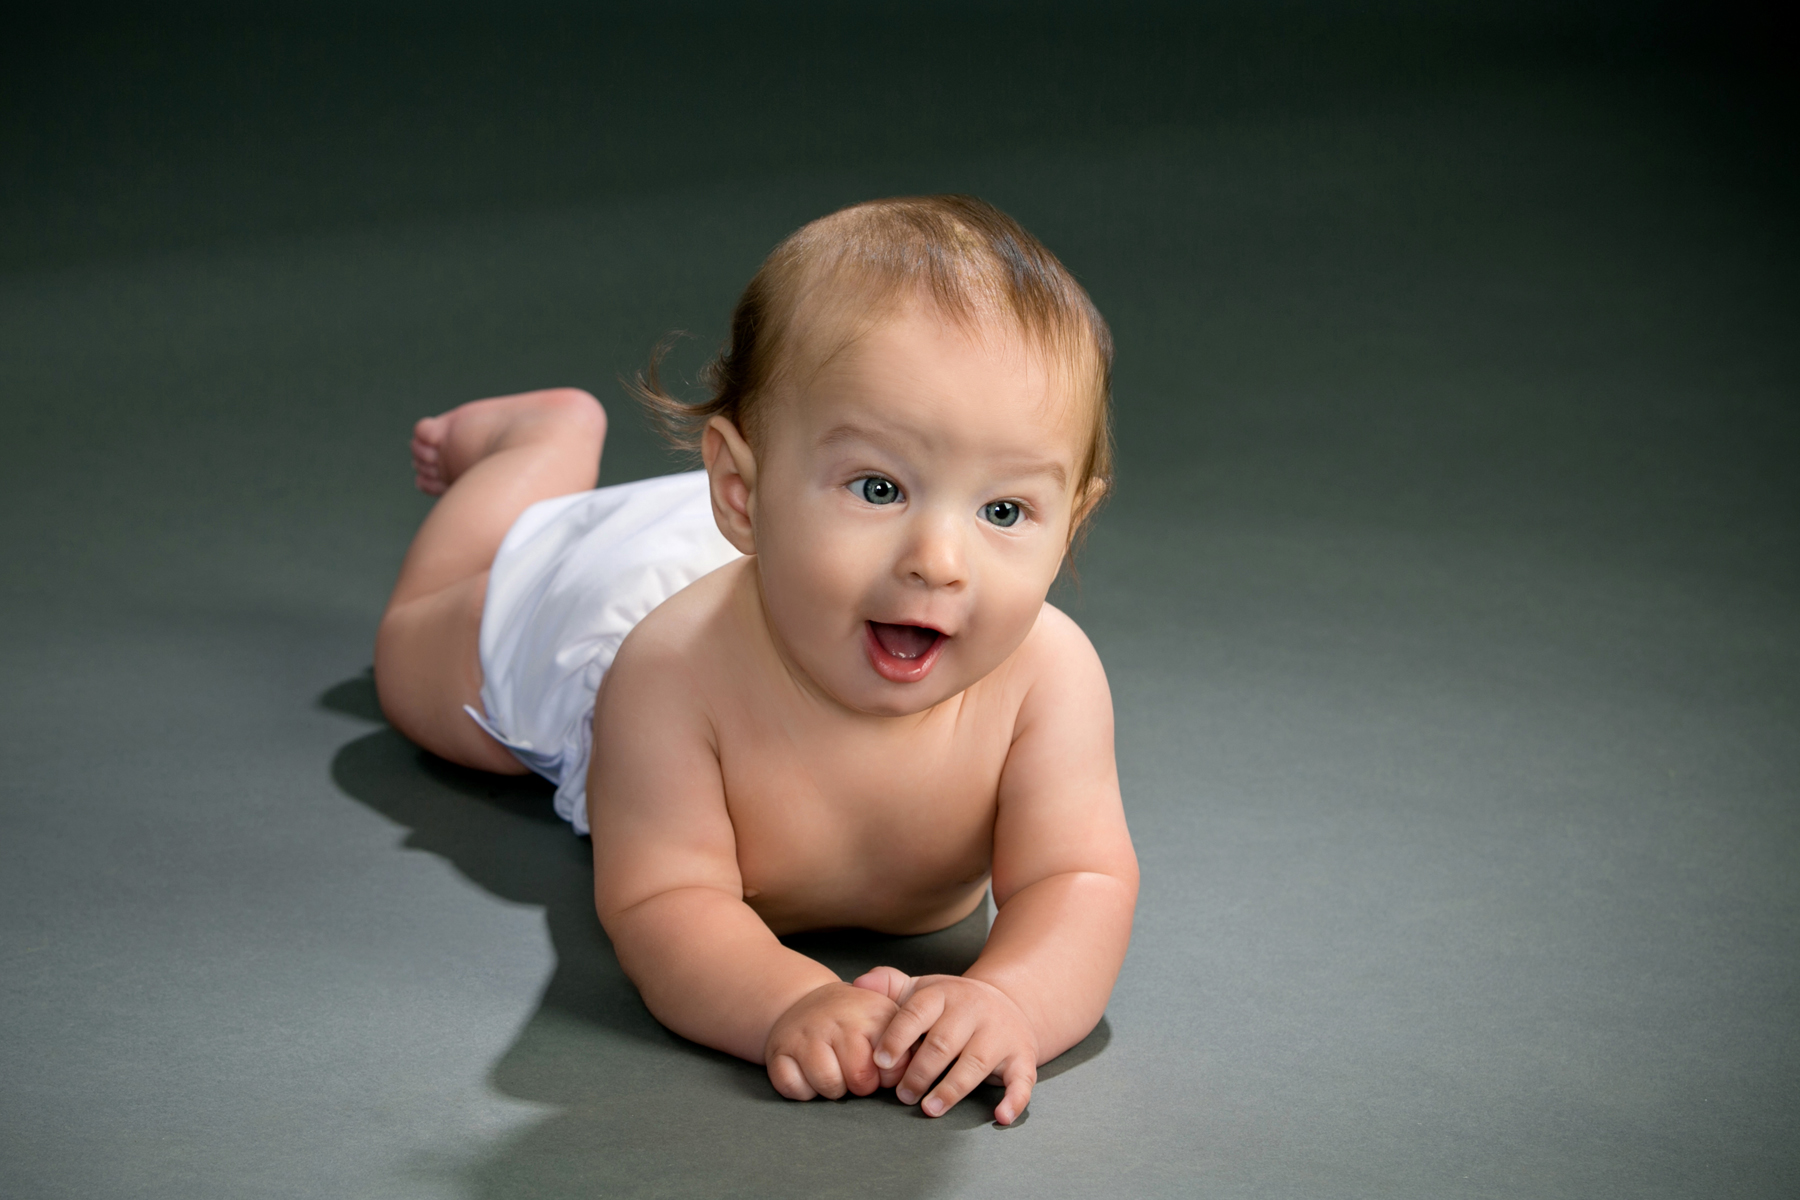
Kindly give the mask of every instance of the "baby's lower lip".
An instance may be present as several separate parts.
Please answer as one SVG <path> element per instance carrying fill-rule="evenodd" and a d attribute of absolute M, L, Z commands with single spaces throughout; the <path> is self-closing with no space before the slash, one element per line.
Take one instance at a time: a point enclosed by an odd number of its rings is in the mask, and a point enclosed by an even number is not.
<path fill-rule="evenodd" d="M 896 626 L 870 621 L 865 623 L 865 649 L 876 672 L 890 682 L 909 683 L 921 681 L 931 670 L 949 639 L 947 635 L 922 627 Z M 917 654 L 909 654 L 909 642 L 919 643 L 923 648 Z M 932 637 L 927 644 L 921 633 L 912 631 L 922 631 Z M 878 626 L 886 636 L 877 635 Z"/>

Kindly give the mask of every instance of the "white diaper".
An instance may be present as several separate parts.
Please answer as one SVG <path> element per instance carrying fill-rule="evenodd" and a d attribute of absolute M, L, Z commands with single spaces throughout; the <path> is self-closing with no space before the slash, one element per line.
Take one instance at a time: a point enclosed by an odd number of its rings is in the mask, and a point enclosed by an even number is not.
<path fill-rule="evenodd" d="M 479 639 L 484 714 L 464 710 L 530 769 L 557 784 L 554 808 L 581 834 L 587 833 L 586 782 L 595 694 L 623 639 L 651 610 L 690 583 L 740 556 L 718 531 L 712 514 L 706 473 L 697 471 L 612 486 L 540 502 L 526 509 L 508 531 L 491 569 Z"/>

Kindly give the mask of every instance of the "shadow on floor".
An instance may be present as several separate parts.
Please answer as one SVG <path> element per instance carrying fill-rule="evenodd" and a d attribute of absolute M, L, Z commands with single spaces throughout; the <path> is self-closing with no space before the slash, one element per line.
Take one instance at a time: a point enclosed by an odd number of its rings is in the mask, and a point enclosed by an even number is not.
<path fill-rule="evenodd" d="M 712 1195 L 732 1194 L 922 1196 L 935 1192 L 970 1131 L 1006 1133 L 990 1120 L 1001 1089 L 985 1087 L 935 1122 L 896 1102 L 891 1092 L 840 1102 L 790 1103 L 773 1092 L 761 1067 L 695 1045 L 667 1032 L 650 1016 L 618 964 L 593 912 L 589 844 L 552 813 L 550 786 L 533 777 L 505 778 L 454 767 L 422 752 L 385 726 L 340 748 L 332 763 L 332 779 L 343 792 L 409 830 L 402 847 L 439 855 L 471 881 L 501 900 L 543 907 L 557 965 L 532 1016 L 491 1072 L 492 1084 L 507 1095 L 561 1110 L 494 1149 L 470 1170 L 474 1195 L 516 1198 L 570 1193 Z M 987 934 L 986 907 L 954 927 L 921 937 L 893 937 L 855 930 L 807 934 L 787 940 L 847 977 L 883 962 L 913 973 L 960 972 L 976 957 Z M 366 673 L 330 688 L 318 701 L 332 711 L 380 722 L 372 681 Z M 1111 1038 L 1104 1020 L 1089 1038 L 1040 1072 L 1046 1079 L 1096 1056 Z"/>

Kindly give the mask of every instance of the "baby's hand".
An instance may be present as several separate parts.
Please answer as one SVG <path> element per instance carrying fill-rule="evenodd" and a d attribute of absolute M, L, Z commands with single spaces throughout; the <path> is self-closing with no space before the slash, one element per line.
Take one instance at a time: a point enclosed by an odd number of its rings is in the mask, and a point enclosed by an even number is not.
<path fill-rule="evenodd" d="M 881 1071 L 884 1087 L 898 1070 L 897 1094 L 902 1103 L 913 1103 L 952 1062 L 956 1064 L 924 1099 L 921 1108 L 929 1116 L 941 1116 L 977 1085 L 991 1078 L 1007 1088 L 994 1114 L 999 1125 L 1010 1125 L 1025 1109 L 1037 1078 L 1038 1040 L 1028 1018 L 1007 995 L 991 984 L 959 976 L 935 975 L 912 978 L 892 967 L 878 967 L 855 980 L 854 986 L 883 994 L 900 1007 L 874 1049 L 874 1063 Z"/>
<path fill-rule="evenodd" d="M 809 1100 L 819 1095 L 838 1100 L 848 1091 L 862 1097 L 891 1084 L 874 1065 L 873 1044 L 898 1011 L 895 1002 L 881 994 L 840 982 L 823 985 L 802 997 L 776 1020 L 765 1045 L 764 1060 L 770 1081 L 780 1094 L 794 1100 Z"/>

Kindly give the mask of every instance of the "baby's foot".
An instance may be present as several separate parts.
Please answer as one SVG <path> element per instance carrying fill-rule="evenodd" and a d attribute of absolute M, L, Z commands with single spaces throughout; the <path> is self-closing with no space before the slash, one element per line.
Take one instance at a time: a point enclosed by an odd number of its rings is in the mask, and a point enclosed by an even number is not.
<path fill-rule="evenodd" d="M 420 491 L 435 496 L 443 494 L 454 481 L 445 458 L 444 450 L 451 426 L 460 410 L 451 411 L 419 420 L 414 427 L 411 445 L 411 453 L 415 476 L 415 484 Z"/>
<path fill-rule="evenodd" d="M 480 460 L 518 441 L 552 434 L 565 437 L 573 431 L 582 431 L 597 442 L 605 436 L 605 415 L 598 402 L 585 392 L 564 388 L 472 401 L 438 415 L 421 419 L 414 427 L 411 450 L 417 488 L 431 496 L 441 495 Z"/>

